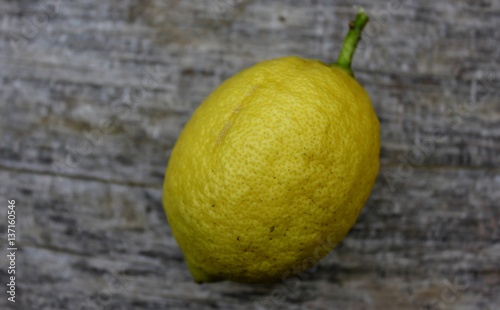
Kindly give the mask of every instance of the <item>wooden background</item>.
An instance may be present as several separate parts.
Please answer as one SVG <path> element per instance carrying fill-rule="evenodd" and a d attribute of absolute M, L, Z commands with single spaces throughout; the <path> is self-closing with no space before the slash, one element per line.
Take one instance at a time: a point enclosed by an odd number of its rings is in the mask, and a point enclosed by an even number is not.
<path fill-rule="evenodd" d="M 426 309 L 500 309 L 500 147 L 500 0 L 463 1 L 367 1 L 359 2 L 372 18 L 353 64 L 358 79 L 370 95 L 382 125 L 381 170 L 373 193 L 354 229 L 334 253 L 295 282 L 270 285 L 248 285 L 225 282 L 207 285 L 193 284 L 161 208 L 161 187 L 168 156 L 182 127 L 202 99 L 225 78 L 261 60 L 293 54 L 330 62 L 336 58 L 350 18 L 356 13 L 351 1 L 326 1 L 215 0 L 211 1 L 142 0 L 0 0 L 0 248 L 1 309 Z M 17 212 L 17 304 L 7 303 L 6 217 L 7 199 L 15 199 Z"/>

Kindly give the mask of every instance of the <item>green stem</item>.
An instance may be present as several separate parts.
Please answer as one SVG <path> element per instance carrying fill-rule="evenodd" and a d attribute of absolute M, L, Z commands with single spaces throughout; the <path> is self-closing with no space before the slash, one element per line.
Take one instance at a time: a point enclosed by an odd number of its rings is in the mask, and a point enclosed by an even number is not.
<path fill-rule="evenodd" d="M 362 9 L 360 9 L 354 20 L 349 23 L 349 30 L 344 40 L 343 46 L 339 56 L 336 63 L 335 63 L 330 66 L 334 67 L 335 66 L 340 67 L 347 71 L 352 75 L 351 65 L 354 53 L 358 43 L 361 38 L 361 33 L 363 29 L 368 22 L 369 18 Z"/>

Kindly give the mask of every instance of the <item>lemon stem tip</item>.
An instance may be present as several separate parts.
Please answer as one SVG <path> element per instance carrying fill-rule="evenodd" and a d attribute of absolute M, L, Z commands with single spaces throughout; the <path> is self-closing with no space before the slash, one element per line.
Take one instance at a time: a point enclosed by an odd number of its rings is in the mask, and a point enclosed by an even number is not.
<path fill-rule="evenodd" d="M 353 76 L 351 65 L 354 53 L 359 42 L 361 38 L 361 34 L 363 29 L 368 22 L 369 18 L 366 14 L 363 9 L 359 8 L 358 12 L 354 20 L 349 23 L 349 30 L 344 40 L 342 48 L 339 56 L 336 63 L 332 64 L 332 68 L 334 66 L 340 67 L 347 71 Z"/>

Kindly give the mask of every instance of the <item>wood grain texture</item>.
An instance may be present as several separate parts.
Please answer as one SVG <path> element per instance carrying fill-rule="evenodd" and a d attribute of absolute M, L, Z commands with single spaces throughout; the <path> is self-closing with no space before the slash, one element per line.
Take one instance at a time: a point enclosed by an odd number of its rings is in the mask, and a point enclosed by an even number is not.
<path fill-rule="evenodd" d="M 244 285 L 225 282 L 198 286 L 191 281 L 180 251 L 172 237 L 161 206 L 161 187 L 168 156 L 184 123 L 212 89 L 234 73 L 261 60 L 292 54 L 329 62 L 335 59 L 349 21 L 355 12 L 350 1 L 278 1 L 224 0 L 205 1 L 153 0 L 68 0 L 16 1 L 0 0 L 0 196 L 5 211 L 7 198 L 16 200 L 18 215 L 18 302 L 13 306 L 2 293 L 0 309 L 430 309 L 498 309 L 500 302 L 500 89 L 500 1 L 359 1 L 372 18 L 353 63 L 356 76 L 369 93 L 382 125 L 382 167 L 373 193 L 354 229 L 337 249 L 314 269 L 287 282 L 273 285 Z M 5 250 L 0 257 L 0 283 L 7 283 Z M 6 212 L 0 211 L 0 231 L 6 232 Z M 0 234 L 0 246 L 6 249 L 6 233 Z"/>

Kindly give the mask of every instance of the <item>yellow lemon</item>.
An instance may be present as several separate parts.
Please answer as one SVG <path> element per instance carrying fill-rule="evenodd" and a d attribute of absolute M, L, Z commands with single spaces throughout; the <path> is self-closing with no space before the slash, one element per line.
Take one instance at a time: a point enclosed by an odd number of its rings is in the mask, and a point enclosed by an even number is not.
<path fill-rule="evenodd" d="M 329 66 L 319 61 L 289 56 L 259 63 L 231 77 L 214 90 L 195 112 L 183 130 L 170 156 L 163 189 L 163 203 L 172 232 L 184 254 L 188 266 L 196 282 L 210 282 L 224 279 L 241 282 L 269 282 L 279 280 L 310 267 L 330 251 L 346 234 L 355 222 L 372 189 L 379 167 L 380 132 L 379 123 L 367 93 L 346 69 L 339 65 Z"/>

